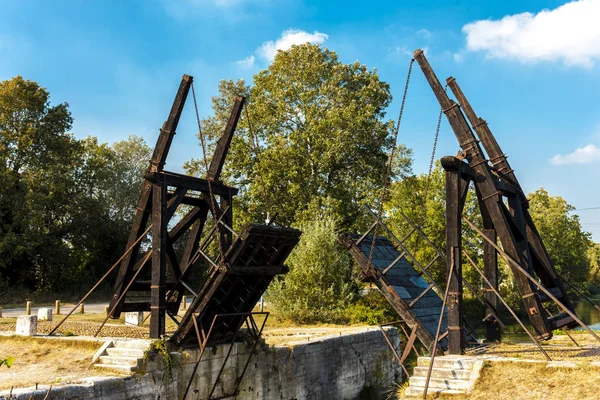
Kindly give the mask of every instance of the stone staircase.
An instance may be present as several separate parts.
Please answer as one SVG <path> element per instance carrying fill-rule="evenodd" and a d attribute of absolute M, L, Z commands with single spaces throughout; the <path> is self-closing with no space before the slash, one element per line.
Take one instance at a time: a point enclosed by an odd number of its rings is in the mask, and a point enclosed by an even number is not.
<path fill-rule="evenodd" d="M 118 341 L 108 340 L 102 346 L 95 355 L 92 360 L 94 367 L 131 374 L 138 370 L 144 364 L 144 354 L 150 343 L 144 340 L 122 340 Z"/>
<path fill-rule="evenodd" d="M 437 394 L 464 394 L 469 392 L 479 376 L 483 361 L 477 358 L 462 356 L 439 356 L 435 358 L 427 393 L 432 395 Z M 405 392 L 405 397 L 422 396 L 427 376 L 430 361 L 430 357 L 419 357 L 416 368 L 414 368 L 413 375 L 409 380 L 409 385 Z"/>

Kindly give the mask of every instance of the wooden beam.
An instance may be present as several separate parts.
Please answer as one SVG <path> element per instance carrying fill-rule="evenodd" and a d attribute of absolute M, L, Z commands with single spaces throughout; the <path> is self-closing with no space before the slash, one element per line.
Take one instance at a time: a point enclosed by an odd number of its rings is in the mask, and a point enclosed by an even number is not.
<path fill-rule="evenodd" d="M 490 243 L 485 240 L 483 257 L 484 261 L 484 267 L 483 272 L 485 277 L 492 286 L 492 288 L 484 288 L 484 297 L 486 301 L 486 315 L 491 315 L 495 317 L 486 319 L 485 323 L 486 329 L 486 341 L 491 342 L 501 341 L 501 321 L 496 321 L 498 313 L 498 299 L 494 292 L 498 290 L 498 262 L 497 253 Z M 481 193 L 476 191 L 482 217 L 483 225 L 483 233 L 492 243 L 497 243 L 497 234 L 492 221 L 482 201 Z"/>
<path fill-rule="evenodd" d="M 207 175 L 207 179 L 214 181 L 219 181 L 222 170 L 232 139 L 234 133 L 241 114 L 245 99 L 244 97 L 238 96 L 235 99 L 232 111 L 224 132 L 218 142 L 214 153 L 211 162 Z"/>
<path fill-rule="evenodd" d="M 146 179 L 153 183 L 166 183 L 166 185 L 191 190 L 199 191 L 205 193 L 209 193 L 209 182 L 204 179 L 175 173 L 166 171 L 161 172 L 152 172 L 145 175 Z M 210 182 L 210 189 L 214 195 L 235 195 L 239 192 L 237 188 L 230 187 L 217 182 Z"/>
<path fill-rule="evenodd" d="M 492 164 L 499 175 L 513 190 L 518 199 L 511 204 L 511 208 L 519 208 L 519 212 L 515 209 L 514 214 L 522 214 L 524 221 L 523 230 L 528 242 L 532 259 L 532 265 L 536 274 L 547 287 L 555 286 L 560 288 L 565 296 L 564 301 L 569 308 L 574 309 L 566 295 L 566 290 L 557 273 L 528 210 L 528 202 L 515 174 L 486 121 L 478 116 L 455 79 L 451 77 L 446 80 L 448 85 L 457 99 L 478 136 Z"/>
<path fill-rule="evenodd" d="M 152 172 L 161 171 L 165 163 L 187 96 L 193 80 L 191 76 L 187 75 L 183 75 L 181 82 L 168 117 L 161 129 L 147 172 Z M 152 182 L 145 180 L 142 186 L 141 192 L 134 214 L 132 226 L 126 247 L 130 248 L 145 229 L 150 215 L 150 207 L 152 195 Z M 126 256 L 122 261 L 113 291 L 113 296 L 110 302 L 109 308 L 114 309 L 114 315 L 118 317 L 121 311 L 121 305 L 115 305 L 118 299 L 120 298 L 124 288 L 124 284 L 130 280 L 133 274 L 132 267 L 138 255 L 140 245 L 138 243 Z"/>
<path fill-rule="evenodd" d="M 483 196 L 482 200 L 493 222 L 503 247 L 508 254 L 522 264 L 531 266 L 531 261 L 523 255 L 506 216 L 501 208 L 503 204 L 501 196 L 502 194 L 490 169 L 477 139 L 471 130 L 458 104 L 450 99 L 421 50 L 417 50 L 414 55 L 451 126 L 466 159 L 476 175 L 474 182 Z M 551 331 L 544 316 L 543 310 L 540 300 L 534 294 L 534 289 L 529 281 L 515 267 L 510 266 L 518 286 L 531 322 L 539 335 L 545 338 L 551 337 Z"/>
<path fill-rule="evenodd" d="M 165 333 L 165 293 L 166 289 L 165 285 L 167 258 L 167 238 L 168 234 L 167 229 L 168 222 L 166 218 L 167 215 L 166 186 L 155 184 L 153 188 L 153 200 L 152 219 L 153 223 L 152 236 L 152 269 L 151 273 L 150 332 L 150 338 L 155 339 L 161 338 Z"/>
<path fill-rule="evenodd" d="M 469 184 L 469 180 L 461 174 L 462 161 L 456 169 L 452 168 L 446 170 L 446 235 L 447 273 L 449 285 L 447 292 L 448 322 L 448 348 L 449 354 L 463 354 L 465 346 L 462 319 L 462 301 L 463 295 L 462 272 L 462 238 L 461 219 Z"/>

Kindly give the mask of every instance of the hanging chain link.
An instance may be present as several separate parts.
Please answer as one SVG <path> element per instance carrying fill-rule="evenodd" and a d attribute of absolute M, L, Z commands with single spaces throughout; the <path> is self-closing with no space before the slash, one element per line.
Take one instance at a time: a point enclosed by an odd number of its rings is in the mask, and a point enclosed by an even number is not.
<path fill-rule="evenodd" d="M 415 59 L 413 58 L 410 63 L 404 90 L 400 109 L 395 129 L 394 139 L 387 167 L 385 179 L 379 204 L 375 227 L 373 233 L 367 266 L 368 269 L 372 268 L 372 259 L 374 252 L 375 244 L 380 221 L 387 190 L 389 183 L 394 159 L 397 147 L 397 141 L 401 124 L 404 109 L 408 90 L 411 76 L 412 69 Z"/>
<path fill-rule="evenodd" d="M 206 144 L 204 138 L 204 134 L 202 130 L 201 125 L 197 103 L 193 81 L 192 80 L 191 88 L 197 122 L 198 125 L 199 137 L 201 143 L 203 155 L 203 160 L 207 176 L 208 178 L 209 166 L 207 156 L 207 151 Z M 210 199 L 210 205 L 212 214 L 216 224 L 218 224 L 218 219 L 216 216 L 216 211 L 215 198 L 212 189 L 211 180 L 207 179 L 209 191 Z M 220 229 L 217 229 L 217 238 L 219 250 L 220 258 L 224 262 L 224 254 L 221 242 Z"/>
<path fill-rule="evenodd" d="M 431 155 L 430 160 L 424 196 L 422 209 L 419 216 L 418 224 L 421 229 L 423 228 L 423 222 L 427 208 L 427 204 L 431 181 L 431 175 L 432 175 L 438 141 L 441 124 L 443 113 L 443 109 L 440 109 L 437 124 L 433 146 Z M 446 84 L 444 90 L 446 93 L 448 85 Z"/>

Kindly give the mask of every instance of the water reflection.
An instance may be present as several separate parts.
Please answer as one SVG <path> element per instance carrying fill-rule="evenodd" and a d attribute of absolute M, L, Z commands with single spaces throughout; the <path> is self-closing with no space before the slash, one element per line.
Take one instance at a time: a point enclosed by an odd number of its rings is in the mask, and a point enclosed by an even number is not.
<path fill-rule="evenodd" d="M 586 324 L 592 329 L 596 330 L 600 330 L 600 312 L 591 304 L 588 301 L 584 300 L 578 302 L 575 307 L 576 315 Z M 596 304 L 600 304 L 600 299 L 593 299 Z"/>

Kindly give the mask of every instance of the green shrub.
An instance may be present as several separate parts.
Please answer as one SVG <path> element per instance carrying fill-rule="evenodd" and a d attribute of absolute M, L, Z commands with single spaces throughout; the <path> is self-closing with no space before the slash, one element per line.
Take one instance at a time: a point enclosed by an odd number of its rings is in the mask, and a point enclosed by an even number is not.
<path fill-rule="evenodd" d="M 376 289 L 368 295 L 361 298 L 357 301 L 347 307 L 346 312 L 348 321 L 353 324 L 360 324 L 377 325 L 394 321 L 399 319 L 399 318 L 382 294 Z"/>
<path fill-rule="evenodd" d="M 9 356 L 5 358 L 0 358 L 0 366 L 1 368 L 4 364 L 7 368 L 10 368 L 12 365 L 14 361 L 14 357 L 10 356 Z"/>
<path fill-rule="evenodd" d="M 267 299 L 274 313 L 279 319 L 292 321 L 298 323 L 312 323 L 317 322 L 340 323 L 346 321 L 346 308 L 357 298 L 357 286 L 353 276 L 353 263 L 349 254 L 337 241 L 336 224 L 331 216 L 318 217 L 300 226 L 303 233 L 300 242 L 287 260 L 290 271 L 285 275 L 277 279 L 270 285 L 267 295 Z"/>

